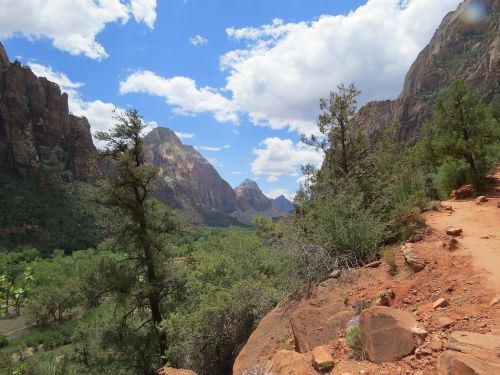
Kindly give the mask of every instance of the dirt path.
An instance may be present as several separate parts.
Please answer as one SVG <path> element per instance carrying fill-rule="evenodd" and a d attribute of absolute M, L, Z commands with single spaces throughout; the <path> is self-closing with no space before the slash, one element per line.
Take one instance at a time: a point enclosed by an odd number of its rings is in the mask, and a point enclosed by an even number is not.
<path fill-rule="evenodd" d="M 491 288 L 500 293 L 500 208 L 496 208 L 500 198 L 490 196 L 488 201 L 480 205 L 476 205 L 475 200 L 461 201 L 448 201 L 442 203 L 452 206 L 454 211 L 451 213 L 445 211 L 428 213 L 426 216 L 428 225 L 434 230 L 439 233 L 444 233 L 448 227 L 462 228 L 463 232 L 462 236 L 458 238 L 460 245 L 460 250 L 466 254 L 471 256 L 472 262 L 477 270 L 474 274 L 478 272 L 484 274 L 491 284 Z M 500 178 L 500 171 L 497 171 L 496 176 Z"/>

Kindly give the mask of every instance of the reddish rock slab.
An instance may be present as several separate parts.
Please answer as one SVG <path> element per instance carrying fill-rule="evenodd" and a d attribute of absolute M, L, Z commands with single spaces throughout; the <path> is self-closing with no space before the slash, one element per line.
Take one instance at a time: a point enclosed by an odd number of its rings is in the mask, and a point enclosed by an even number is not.
<path fill-rule="evenodd" d="M 486 362 L 471 355 L 449 350 L 447 350 L 438 358 L 437 365 L 438 374 L 443 375 L 491 375 L 500 374 L 500 366 L 493 363 Z"/>
<path fill-rule="evenodd" d="M 448 341 L 448 349 L 461 352 L 465 354 L 471 355 L 481 360 L 494 363 L 500 365 L 500 336 L 492 334 L 484 334 L 462 331 L 455 331 L 450 334 Z"/>
<path fill-rule="evenodd" d="M 478 197 L 477 197 L 475 201 L 477 206 L 478 205 L 479 205 L 488 201 L 488 198 L 485 196 L 480 196 Z"/>
<path fill-rule="evenodd" d="M 339 333 L 346 325 L 348 320 L 353 316 L 353 311 L 346 309 L 343 305 L 327 305 L 323 307 L 307 306 L 292 313 L 290 320 L 296 346 L 296 350 L 300 353 L 305 353 L 309 352 L 314 348 L 318 346 L 326 345 L 337 339 Z"/>
<path fill-rule="evenodd" d="M 440 298 L 434 302 L 433 305 L 433 309 L 442 308 L 443 308 L 449 305 L 449 301 L 447 299 L 443 298 Z"/>
<path fill-rule="evenodd" d="M 377 306 L 365 310 L 361 313 L 360 324 L 364 334 L 367 352 L 369 360 L 376 363 L 391 362 L 398 360 L 414 352 L 417 347 L 421 344 L 426 335 L 425 330 L 421 329 L 411 313 L 382 306 Z"/>

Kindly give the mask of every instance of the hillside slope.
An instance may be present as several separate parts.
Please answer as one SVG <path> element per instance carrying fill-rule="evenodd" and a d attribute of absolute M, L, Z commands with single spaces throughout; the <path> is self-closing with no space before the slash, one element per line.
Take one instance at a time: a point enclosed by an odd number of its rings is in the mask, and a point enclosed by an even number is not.
<path fill-rule="evenodd" d="M 438 374 L 437 365 L 444 367 L 451 351 L 445 351 L 451 337 L 458 331 L 481 333 L 500 334 L 500 311 L 498 307 L 500 292 L 498 268 L 500 264 L 500 238 L 497 230 L 500 226 L 500 198 L 491 196 L 488 201 L 478 206 L 474 200 L 445 202 L 440 209 L 424 214 L 431 231 L 420 242 L 404 245 L 396 250 L 396 261 L 399 272 L 393 276 L 389 273 L 389 267 L 385 262 L 335 275 L 315 287 L 308 297 L 299 300 L 291 299 L 285 300 L 265 317 L 251 336 L 235 362 L 232 374 L 237 375 L 259 363 L 263 365 L 270 364 L 277 375 L 292 374 L 321 374 L 312 368 L 312 350 L 319 346 L 324 346 L 333 359 L 335 366 L 331 374 L 359 373 L 380 374 L 414 374 L 421 370 L 425 375 Z M 400 359 L 381 364 L 365 361 L 354 361 L 349 358 L 351 350 L 345 345 L 344 336 L 346 327 L 359 311 L 360 306 L 367 307 L 371 304 L 389 306 L 394 313 L 409 312 L 428 335 L 413 352 Z M 420 259 L 426 266 L 420 272 L 410 271 L 403 252 L 409 247 L 414 258 Z M 461 236 L 453 237 L 445 233 L 450 225 L 462 230 Z M 448 372 L 441 370 L 440 374 L 491 374 L 495 372 L 460 372 Z M 496 368 L 494 357 L 484 359 L 486 368 Z M 496 187 L 500 192 L 500 171 L 496 172 Z M 432 306 L 442 297 L 447 301 L 440 307 Z M 295 348 L 296 354 L 289 353 L 291 345 Z M 387 340 L 393 340 L 390 336 L 382 336 Z M 389 331 L 379 335 L 391 335 Z M 364 334 L 370 336 L 370 330 Z"/>

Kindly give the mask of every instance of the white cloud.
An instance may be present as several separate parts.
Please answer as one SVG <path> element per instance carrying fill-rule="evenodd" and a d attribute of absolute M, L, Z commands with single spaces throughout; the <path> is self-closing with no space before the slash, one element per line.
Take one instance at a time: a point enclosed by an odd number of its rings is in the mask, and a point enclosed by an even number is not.
<path fill-rule="evenodd" d="M 275 188 L 263 194 L 265 194 L 268 198 L 274 199 L 282 195 L 292 202 L 293 202 L 296 193 L 292 193 L 285 189 L 281 188 Z"/>
<path fill-rule="evenodd" d="M 300 166 L 306 164 L 312 164 L 319 167 L 321 165 L 323 158 L 322 152 L 307 146 L 301 143 L 295 143 L 289 139 L 281 139 L 277 137 L 264 139 L 260 144 L 261 147 L 253 150 L 256 158 L 251 165 L 251 171 L 256 175 L 264 174 L 268 176 L 268 181 L 272 182 L 276 182 L 280 176 L 298 176 Z"/>
<path fill-rule="evenodd" d="M 108 23 L 128 23 L 131 13 L 138 22 L 144 22 L 148 27 L 153 28 L 156 17 L 156 0 L 133 0 L 129 2 L 122 0 L 30 0 L 1 0 L 0 5 L 0 39 L 4 39 L 19 35 L 32 39 L 46 38 L 52 41 L 53 46 L 72 55 L 78 55 L 82 54 L 93 59 L 102 59 L 107 57 L 108 55 L 103 45 L 96 41 L 96 36 L 103 31 Z"/>
<path fill-rule="evenodd" d="M 77 90 L 85 84 L 74 82 L 64 73 L 55 71 L 52 67 L 39 64 L 30 61 L 28 65 L 35 75 L 41 77 L 45 77 L 49 80 L 56 83 L 60 86 L 62 91 L 68 93 L 68 104 L 70 112 L 78 116 L 84 116 L 88 119 L 91 126 L 91 130 L 93 134 L 98 131 L 108 131 L 115 123 L 115 111 L 119 111 L 124 110 L 111 103 L 104 102 L 100 100 L 90 101 L 84 101 Z M 145 134 L 159 125 L 154 121 L 146 122 L 147 127 L 144 132 Z M 94 144 L 98 147 L 103 145 L 94 138 Z"/>
<path fill-rule="evenodd" d="M 340 83 L 355 82 L 362 91 L 360 105 L 372 99 L 393 98 L 400 92 L 405 74 L 421 49 L 426 45 L 445 14 L 455 9 L 461 0 L 411 0 L 402 2 L 398 0 L 368 0 L 366 4 L 345 16 L 324 15 L 312 22 L 286 23 L 276 19 L 269 25 L 239 29 L 231 28 L 226 30 L 227 35 L 235 40 L 246 43 L 243 48 L 231 51 L 222 56 L 220 60 L 221 68 L 228 72 L 226 89 L 232 93 L 232 99 L 240 111 L 248 114 L 254 123 L 277 129 L 288 127 L 292 130 L 311 132 L 316 131 L 315 121 L 319 110 L 318 106 L 319 98 L 325 96 Z"/>
<path fill-rule="evenodd" d="M 231 146 L 226 144 L 226 145 L 218 147 L 208 146 L 196 146 L 194 147 L 198 150 L 201 150 L 213 152 L 218 152 L 231 147 Z"/>
<path fill-rule="evenodd" d="M 177 132 L 174 133 L 181 139 L 190 139 L 195 137 L 195 134 L 191 133 Z"/>
<path fill-rule="evenodd" d="M 153 29 L 157 16 L 156 10 L 157 4 L 157 0 L 131 0 L 131 10 L 137 22 L 143 22 L 151 29 Z"/>
<path fill-rule="evenodd" d="M 134 73 L 127 77 L 125 81 L 120 82 L 120 94 L 135 93 L 143 93 L 163 97 L 169 105 L 173 106 L 175 113 L 183 115 L 192 115 L 204 112 L 211 112 L 218 122 L 238 122 L 238 117 L 237 110 L 233 102 L 228 99 L 215 89 L 210 87 L 197 87 L 196 82 L 190 78 L 178 76 L 171 78 L 164 78 L 150 71 L 141 70 Z"/>
<path fill-rule="evenodd" d="M 207 39 L 199 34 L 197 34 L 193 37 L 189 38 L 190 45 L 191 44 L 195 46 L 200 46 L 204 45 L 208 43 L 208 39 Z"/>

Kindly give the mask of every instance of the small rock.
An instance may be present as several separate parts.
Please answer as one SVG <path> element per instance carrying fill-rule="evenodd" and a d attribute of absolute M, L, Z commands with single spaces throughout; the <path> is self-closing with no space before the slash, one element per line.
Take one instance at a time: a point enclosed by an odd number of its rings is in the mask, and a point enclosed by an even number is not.
<path fill-rule="evenodd" d="M 424 375 L 424 372 L 420 370 L 418 371 L 416 371 L 412 374 L 415 375 Z"/>
<path fill-rule="evenodd" d="M 454 285 L 450 284 L 452 285 L 447 286 L 444 290 L 446 292 L 452 292 L 454 289 Z"/>
<path fill-rule="evenodd" d="M 409 245 L 411 244 L 404 244 L 402 247 L 403 256 L 405 260 L 405 262 L 414 270 L 412 271 L 418 272 L 422 270 L 426 267 L 427 263 L 424 259 L 421 258 L 414 254 L 412 246 Z"/>
<path fill-rule="evenodd" d="M 454 320 L 451 319 L 446 317 L 438 317 L 437 320 L 438 326 L 442 329 L 446 328 L 450 326 L 454 323 Z"/>
<path fill-rule="evenodd" d="M 339 270 L 335 270 L 330 273 L 329 277 L 332 278 L 336 279 L 340 277 L 341 273 L 341 271 Z"/>
<path fill-rule="evenodd" d="M 333 359 L 326 346 L 319 346 L 314 348 L 312 352 L 313 362 L 313 366 L 319 371 L 329 371 L 334 367 L 334 363 Z"/>
<path fill-rule="evenodd" d="M 430 348 L 431 346 L 432 351 L 437 352 L 442 350 L 443 348 L 443 344 L 441 340 L 440 340 L 435 336 L 432 337 Z"/>
<path fill-rule="evenodd" d="M 488 201 L 487 197 L 485 196 L 481 196 L 477 197 L 475 201 L 476 203 L 476 205 L 480 205 L 480 204 Z"/>
<path fill-rule="evenodd" d="M 497 296 L 491 300 L 490 305 L 493 306 L 494 306 L 500 303 L 500 295 L 498 296 Z"/>
<path fill-rule="evenodd" d="M 442 205 L 443 210 L 452 212 L 454 211 L 452 206 L 450 205 Z"/>
<path fill-rule="evenodd" d="M 443 298 L 440 298 L 434 302 L 433 305 L 433 309 L 442 308 L 443 308 L 449 305 L 449 303 L 447 299 Z"/>
<path fill-rule="evenodd" d="M 500 208 L 500 201 L 498 201 L 497 204 L 497 208 Z"/>
<path fill-rule="evenodd" d="M 449 235 L 456 237 L 461 235 L 462 233 L 462 229 L 460 228 L 450 227 L 446 229 L 446 233 Z"/>
<path fill-rule="evenodd" d="M 458 245 L 458 240 L 455 238 L 450 238 L 446 243 L 446 247 L 449 251 L 453 251 L 457 249 Z"/>
<path fill-rule="evenodd" d="M 381 265 L 381 261 L 377 261 L 379 260 L 375 261 L 374 261 L 365 265 L 365 267 L 370 268 L 376 268 L 380 266 Z"/>
<path fill-rule="evenodd" d="M 390 306 L 391 300 L 395 298 L 395 294 L 391 289 L 387 289 L 380 292 L 375 302 L 375 305 L 382 306 Z"/>

